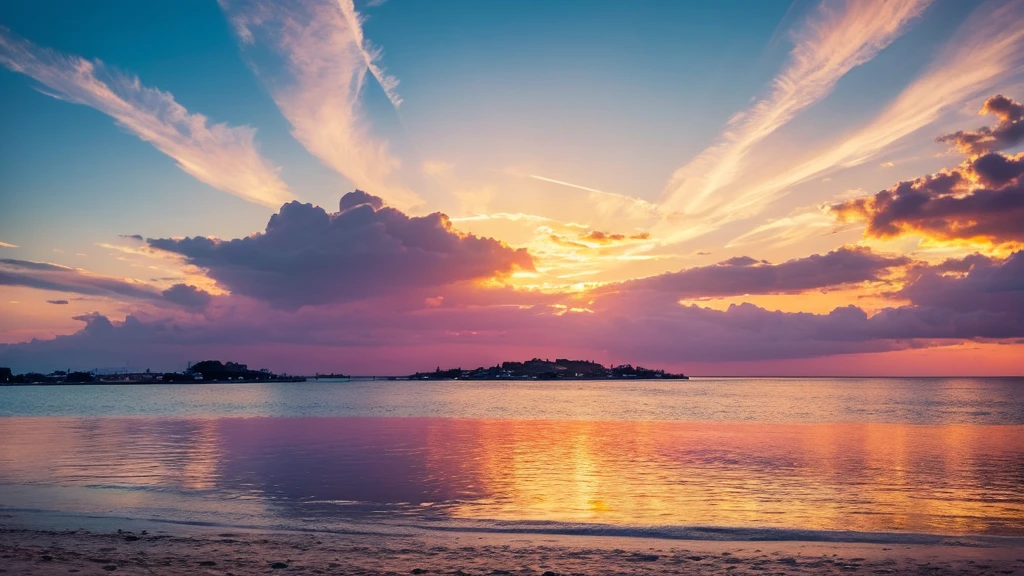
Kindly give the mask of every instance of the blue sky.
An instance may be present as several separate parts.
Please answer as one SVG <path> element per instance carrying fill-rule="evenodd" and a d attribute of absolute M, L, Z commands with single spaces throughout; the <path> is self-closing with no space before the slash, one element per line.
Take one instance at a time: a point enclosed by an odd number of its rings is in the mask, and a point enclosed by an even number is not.
<path fill-rule="evenodd" d="M 401 155 L 406 179 L 426 187 L 415 170 L 423 159 L 457 163 L 466 179 L 487 180 L 508 167 L 523 167 L 556 179 L 655 201 L 670 172 L 712 142 L 728 119 L 762 91 L 786 58 L 791 30 L 814 2 L 702 3 L 525 2 L 512 4 L 387 2 L 364 9 L 366 36 L 383 49 L 387 70 L 401 79 L 402 108 L 396 112 L 374 85 L 365 90 L 365 108 L 373 127 Z M 12 112 L 0 119 L 6 142 L 0 162 L 6 188 L 4 229 L 27 246 L 51 242 L 55 248 L 92 241 L 105 231 L 159 235 L 213 234 L 231 236 L 255 231 L 267 212 L 230 197 L 220 197 L 176 168 L 170 160 L 117 127 L 97 111 L 42 96 L 25 76 L 0 71 L 0 104 Z M 8 2 L 0 7 L 0 24 L 40 46 L 104 62 L 174 95 L 177 102 L 215 122 L 256 127 L 259 150 L 276 165 L 299 199 L 327 205 L 353 185 L 325 167 L 289 136 L 289 125 L 247 63 L 220 8 L 206 1 L 140 2 Z M 804 138 L 806 125 L 831 134 L 882 106 L 928 59 L 928 55 L 971 9 L 969 2 L 937 2 L 917 25 L 879 57 L 844 78 L 832 97 L 811 110 L 791 127 Z M 429 192 L 428 209 L 458 210 L 442 191 Z M 227 211 L 235 213 L 229 222 L 216 216 Z"/>
<path fill-rule="evenodd" d="M 872 232 L 866 214 L 845 222 L 829 207 L 865 198 L 903 181 L 954 168 L 966 158 L 937 135 L 995 124 L 994 116 L 977 114 L 994 94 L 1024 97 L 1022 2 L 999 0 L 636 2 L 386 2 L 230 0 L 157 2 L 40 0 L 0 3 L 0 233 L 0 257 L 59 265 L 160 290 L 181 281 L 220 297 L 240 292 L 195 261 L 120 236 L 242 238 L 261 231 L 283 202 L 294 199 L 335 212 L 341 195 L 359 187 L 413 218 L 440 211 L 451 218 L 451 233 L 487 236 L 530 254 L 533 267 L 505 270 L 487 282 L 527 294 L 583 294 L 637 278 L 697 269 L 742 256 L 775 263 L 851 247 L 905 256 L 929 265 L 979 252 L 988 258 L 1006 258 L 1019 246 L 1004 239 L 939 237 L 920 231 L 884 236 Z M 778 312 L 825 312 L 848 303 L 872 312 L 907 303 L 886 298 L 878 284 L 828 286 L 828 296 L 793 293 L 747 294 L 698 300 L 712 310 L 748 302 Z M 7 319 L 0 327 L 5 342 L 70 333 L 81 323 L 63 308 L 47 307 L 36 283 L 6 285 Z M 136 302 L 90 296 L 68 304 L 75 314 L 160 315 Z M 1019 142 L 995 150 L 1015 155 Z"/>

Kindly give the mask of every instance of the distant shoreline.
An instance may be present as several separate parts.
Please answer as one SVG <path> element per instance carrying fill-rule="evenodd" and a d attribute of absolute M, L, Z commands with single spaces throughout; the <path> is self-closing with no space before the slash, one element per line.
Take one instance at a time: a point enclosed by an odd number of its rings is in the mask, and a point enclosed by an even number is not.
<path fill-rule="evenodd" d="M 24 383 L 8 382 L 0 383 L 0 387 L 19 387 L 32 386 L 47 387 L 70 386 L 100 386 L 104 385 L 115 386 L 125 386 L 138 385 L 142 386 L 165 385 L 240 384 L 267 383 L 296 383 L 305 382 L 310 379 L 303 377 L 295 378 L 280 378 L 273 380 L 208 380 L 154 381 L 102 381 L 80 382 L 40 382 Z"/>
<path fill-rule="evenodd" d="M 212 384 L 220 385 L 237 384 L 322 382 L 327 383 L 358 382 L 472 382 L 558 382 L 615 381 L 660 382 L 676 380 L 667 378 L 570 378 L 550 380 L 517 378 L 501 379 L 411 379 L 407 377 L 366 377 L 332 378 L 297 377 L 272 380 L 245 380 L 217 381 L 210 380 L 188 381 L 101 381 L 76 383 L 60 382 L 40 382 L 28 383 L 0 382 L 0 388 L 11 387 L 111 386 L 197 385 Z M 914 380 L 973 379 L 1014 379 L 1024 381 L 1024 375 L 950 376 L 838 376 L 821 375 L 817 376 L 771 376 L 695 375 L 678 380 L 725 380 L 748 379 L 783 380 Z"/>

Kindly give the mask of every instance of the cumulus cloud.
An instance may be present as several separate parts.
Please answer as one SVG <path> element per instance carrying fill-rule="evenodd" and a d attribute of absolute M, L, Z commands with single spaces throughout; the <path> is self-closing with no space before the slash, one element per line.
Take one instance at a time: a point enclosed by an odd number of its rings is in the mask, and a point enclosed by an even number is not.
<path fill-rule="evenodd" d="M 912 302 L 918 306 L 964 312 L 983 311 L 996 315 L 1004 315 L 1009 317 L 1024 318 L 1024 252 L 1017 252 L 1000 261 L 977 254 L 958 259 L 951 259 L 938 265 L 922 267 L 914 271 L 914 276 L 896 295 Z"/>
<path fill-rule="evenodd" d="M 995 245 L 1015 245 L 1024 241 L 1024 184 L 1021 177 L 1024 172 L 1024 154 L 1008 156 L 993 152 L 966 161 L 957 168 L 903 182 L 868 197 L 855 199 L 833 205 L 832 210 L 839 219 L 845 221 L 861 221 L 867 224 L 865 235 L 883 239 L 912 235 L 944 241 L 965 241 Z"/>
<path fill-rule="evenodd" d="M 973 131 L 959 131 L 941 136 L 937 140 L 941 142 L 955 145 L 958 149 L 967 154 L 976 155 L 1007 149 L 1024 142 L 1024 105 L 1000 94 L 987 99 L 978 114 L 987 114 L 995 116 L 999 121 L 995 127 L 983 127 Z"/>
<path fill-rule="evenodd" d="M 156 287 L 142 282 L 90 273 L 84 270 L 48 263 L 8 259 L 0 259 L 0 285 L 21 286 L 44 290 L 121 299 L 152 302 L 158 304 L 172 304 L 188 308 L 201 308 L 208 304 L 210 295 L 191 286 L 178 284 L 162 292 Z M 62 303 L 66 304 L 66 301 L 49 301 L 54 304 Z"/>
<path fill-rule="evenodd" d="M 182 170 L 208 185 L 255 203 L 276 207 L 292 199 L 292 193 L 278 176 L 279 169 L 260 155 L 255 142 L 255 129 L 247 126 L 233 127 L 223 123 L 210 123 L 203 114 L 191 113 L 177 102 L 170 93 L 143 85 L 137 77 L 121 73 L 98 60 L 90 60 L 40 47 L 12 35 L 6 28 L 0 27 L 0 64 L 33 78 L 45 87 L 44 93 L 69 102 L 89 106 L 113 118 L 117 124 L 172 158 Z"/>
<path fill-rule="evenodd" d="M 199 310 L 205 309 L 211 302 L 212 296 L 207 292 L 190 285 L 179 283 L 163 291 L 162 294 L 167 301 L 177 304 L 185 308 Z"/>
<path fill-rule="evenodd" d="M 379 66 L 380 50 L 371 46 L 364 37 L 360 18 L 350 0 L 296 0 L 288 2 L 273 2 L 265 0 L 220 0 L 220 5 L 230 20 L 247 53 L 252 53 L 250 46 L 268 46 L 280 58 L 281 62 L 268 62 L 262 57 L 252 63 L 282 113 L 293 127 L 292 136 L 325 164 L 350 180 L 356 187 L 370 189 L 384 196 L 393 204 L 406 208 L 420 204 L 417 194 L 391 183 L 391 175 L 400 162 L 389 150 L 387 143 L 373 136 L 363 111 L 360 97 L 369 71 L 396 107 L 400 101 L 395 91 L 397 80 L 385 73 Z"/>
<path fill-rule="evenodd" d="M 439 286 L 503 275 L 518 269 L 533 269 L 532 259 L 524 249 L 514 250 L 496 240 L 457 233 L 444 214 L 436 213 L 420 217 L 410 217 L 394 208 L 384 206 L 382 199 L 357 190 L 342 197 L 338 212 L 328 213 L 322 208 L 296 202 L 286 204 L 270 219 L 265 232 L 227 241 L 201 237 L 178 239 L 150 239 L 149 244 L 155 248 L 183 255 L 188 263 L 205 269 L 208 275 L 233 293 L 260 299 L 278 307 L 294 309 L 303 306 L 347 301 L 431 286 Z"/>
<path fill-rule="evenodd" d="M 715 265 L 697 267 L 627 282 L 612 289 L 664 291 L 683 299 L 736 296 L 751 294 L 780 294 L 827 288 L 850 284 L 880 280 L 893 269 L 910 263 L 909 258 L 875 254 L 866 248 L 844 247 L 827 254 L 795 259 L 779 264 L 772 264 L 745 256 L 732 258 Z"/>

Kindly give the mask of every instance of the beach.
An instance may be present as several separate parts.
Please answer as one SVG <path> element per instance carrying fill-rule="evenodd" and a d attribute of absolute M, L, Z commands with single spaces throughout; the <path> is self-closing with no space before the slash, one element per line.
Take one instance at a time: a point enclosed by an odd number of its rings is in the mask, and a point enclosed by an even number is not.
<path fill-rule="evenodd" d="M 966 541 L 927 545 L 861 543 L 702 541 L 586 536 L 456 533 L 436 535 L 391 536 L 314 533 L 233 532 L 209 533 L 47 531 L 0 528 L 0 572 L 21 575 L 94 574 L 157 575 L 340 574 L 523 574 L 731 574 L 1024 574 L 1024 551 L 1018 545 L 979 544 Z"/>

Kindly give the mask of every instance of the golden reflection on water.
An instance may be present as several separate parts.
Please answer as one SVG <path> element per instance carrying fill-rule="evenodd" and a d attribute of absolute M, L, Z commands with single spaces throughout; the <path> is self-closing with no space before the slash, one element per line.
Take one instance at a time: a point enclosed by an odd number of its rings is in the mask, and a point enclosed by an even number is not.
<path fill-rule="evenodd" d="M 468 518 L 569 521 L 635 525 L 765 526 L 866 531 L 925 531 L 951 533 L 981 533 L 1006 530 L 1019 534 L 1024 529 L 1022 428 L 1010 426 L 911 426 L 884 424 L 803 424 L 460 421 L 438 422 L 428 430 L 428 468 L 434 476 L 457 470 L 459 475 L 473 478 L 488 499 L 460 501 L 450 509 L 454 516 Z"/>
<path fill-rule="evenodd" d="M 806 424 L 487 420 L 420 418 L 250 418 L 244 419 L 0 418 L 0 506 L 14 505 L 4 499 L 3 485 L 45 484 L 63 486 L 144 487 L 129 496 L 142 507 L 151 491 L 199 492 L 208 502 L 253 498 L 269 504 L 266 509 L 283 517 L 313 513 L 341 515 L 352 513 L 350 508 L 326 506 L 333 502 L 356 502 L 368 509 L 468 520 L 585 522 L 629 526 L 663 525 L 791 528 L 862 531 L 1024 535 L 1024 426 L 860 424 Z"/>

